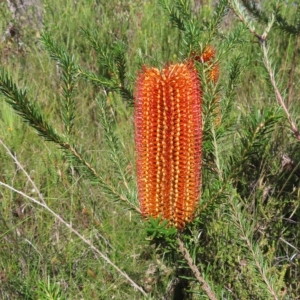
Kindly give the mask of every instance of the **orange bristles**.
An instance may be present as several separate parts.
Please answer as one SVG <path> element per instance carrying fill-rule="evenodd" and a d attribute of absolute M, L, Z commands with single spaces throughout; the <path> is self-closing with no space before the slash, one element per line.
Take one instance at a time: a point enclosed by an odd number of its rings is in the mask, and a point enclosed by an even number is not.
<path fill-rule="evenodd" d="M 135 128 L 135 137 L 137 164 L 138 192 L 141 210 L 144 217 L 157 217 L 161 216 L 163 220 L 168 220 L 169 224 L 181 229 L 192 219 L 200 196 L 201 170 L 202 128 L 202 113 L 200 85 L 197 73 L 192 62 L 167 65 L 161 72 L 157 69 L 144 67 L 138 76 L 135 95 L 135 112 L 134 116 Z"/>
<path fill-rule="evenodd" d="M 202 54 L 202 55 L 197 54 L 199 53 L 193 52 L 192 51 L 192 55 L 191 55 L 193 59 L 201 63 L 203 63 L 211 61 L 215 56 L 216 52 L 213 46 L 209 45 L 207 46 L 206 46 Z"/>
<path fill-rule="evenodd" d="M 216 64 L 212 66 L 209 72 L 209 76 L 208 74 L 209 80 L 210 80 L 214 82 L 216 84 L 219 78 L 219 66 L 220 65 Z"/>
<path fill-rule="evenodd" d="M 198 53 L 193 52 L 191 56 L 193 60 L 200 62 L 200 63 L 204 63 L 208 62 L 208 64 L 211 68 L 208 75 L 209 78 L 207 78 L 215 83 L 218 81 L 219 77 L 219 66 L 220 65 L 216 64 L 213 65 L 211 61 L 215 58 L 216 51 L 215 50 L 213 46 L 209 45 L 207 45 L 204 50 L 202 54 L 203 55 L 196 54 Z"/>

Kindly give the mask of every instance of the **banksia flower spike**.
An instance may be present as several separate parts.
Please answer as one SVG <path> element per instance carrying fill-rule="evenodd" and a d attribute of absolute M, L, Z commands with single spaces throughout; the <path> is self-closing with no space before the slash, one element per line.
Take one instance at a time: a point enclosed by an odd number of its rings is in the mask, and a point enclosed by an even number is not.
<path fill-rule="evenodd" d="M 206 46 L 202 54 L 203 55 L 196 54 L 198 53 L 193 52 L 191 56 L 194 60 L 199 62 L 202 63 L 206 63 L 208 64 L 210 68 L 208 72 L 208 76 L 207 77 L 208 81 L 212 82 L 216 84 L 219 78 L 219 64 L 211 62 L 215 58 L 216 52 L 216 51 L 214 47 L 210 45 L 209 45 L 207 46 Z M 215 111 L 216 117 L 215 123 L 216 125 L 220 125 L 221 121 L 221 112 L 219 102 L 218 104 L 219 100 L 218 98 L 214 100 L 214 103 L 216 103 L 216 107 Z"/>
<path fill-rule="evenodd" d="M 192 58 L 196 61 L 200 62 L 201 63 L 208 63 L 211 67 L 208 75 L 208 79 L 214 82 L 216 84 L 219 78 L 219 65 L 217 64 L 212 65 L 212 63 L 211 61 L 215 58 L 216 52 L 215 48 L 213 46 L 209 45 L 207 46 L 206 46 L 202 54 L 203 55 L 200 55 L 194 52 L 192 54 Z"/>
<path fill-rule="evenodd" d="M 183 229 L 186 223 L 192 220 L 200 195 L 201 173 L 202 125 L 202 113 L 200 84 L 198 78 L 197 72 L 192 62 L 167 65 L 161 72 L 155 68 L 144 67 L 137 77 L 135 96 L 135 112 L 134 116 L 135 128 L 135 138 L 137 162 L 138 191 L 141 210 L 144 217 L 160 217 L 179 229 Z"/>
<path fill-rule="evenodd" d="M 193 52 L 192 55 L 193 59 L 199 62 L 203 63 L 211 61 L 215 56 L 216 52 L 213 46 L 209 45 L 207 46 L 206 46 L 201 56 L 197 53 Z"/>

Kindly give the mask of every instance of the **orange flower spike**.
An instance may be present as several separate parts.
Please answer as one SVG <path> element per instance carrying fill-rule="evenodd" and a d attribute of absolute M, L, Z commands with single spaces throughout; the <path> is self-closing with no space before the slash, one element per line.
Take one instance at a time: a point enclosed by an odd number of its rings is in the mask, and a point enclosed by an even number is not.
<path fill-rule="evenodd" d="M 207 63 L 211 66 L 212 65 L 211 60 L 213 60 L 215 58 L 216 52 L 215 48 L 213 46 L 209 45 L 207 46 L 206 46 L 202 54 L 203 55 L 196 54 L 194 51 L 192 54 L 192 58 L 197 61 L 201 63 L 202 63 L 209 62 Z M 216 64 L 215 65 L 214 64 L 209 72 L 209 80 L 211 80 L 215 83 L 218 81 L 219 77 L 219 66 L 220 65 Z"/>
<path fill-rule="evenodd" d="M 209 72 L 209 80 L 213 81 L 216 84 L 219 78 L 219 66 L 218 64 L 214 64 L 216 65 L 212 66 L 211 70 Z"/>
<path fill-rule="evenodd" d="M 203 63 L 211 61 L 215 56 L 216 52 L 213 46 L 209 45 L 207 46 L 206 46 L 202 54 L 202 55 L 197 54 L 199 53 L 193 52 L 192 53 L 192 58 L 197 61 L 201 63 Z"/>
<path fill-rule="evenodd" d="M 208 62 L 212 60 L 215 56 L 216 52 L 213 46 L 209 45 L 208 44 L 205 48 L 201 57 L 202 57 L 202 61 L 204 62 Z"/>
<path fill-rule="evenodd" d="M 197 73 L 192 62 L 168 65 L 161 72 L 157 69 L 144 67 L 138 76 L 135 94 L 135 112 L 134 116 L 135 128 L 135 138 L 137 162 L 138 191 L 141 210 L 144 217 L 152 217 L 156 218 L 160 216 L 179 229 L 183 228 L 187 222 L 192 220 L 200 196 L 201 170 L 202 128 L 202 114 L 200 85 Z"/>

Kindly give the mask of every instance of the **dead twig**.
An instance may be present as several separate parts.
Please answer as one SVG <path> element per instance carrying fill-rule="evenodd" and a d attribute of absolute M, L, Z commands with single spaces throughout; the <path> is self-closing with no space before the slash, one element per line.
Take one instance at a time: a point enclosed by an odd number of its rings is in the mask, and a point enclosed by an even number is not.
<path fill-rule="evenodd" d="M 177 238 L 177 240 L 179 244 L 179 249 L 182 254 L 186 260 L 189 266 L 198 282 L 201 284 L 202 288 L 206 293 L 210 300 L 217 300 L 217 298 L 211 289 L 209 285 L 201 275 L 199 270 L 197 266 L 195 265 L 191 256 L 190 255 L 189 251 L 188 251 L 180 237 L 179 235 Z"/>
<path fill-rule="evenodd" d="M 284 111 L 290 124 L 292 130 L 297 140 L 300 142 L 300 134 L 284 100 L 279 90 L 275 79 L 275 75 L 273 70 L 271 64 L 268 53 L 268 49 L 266 45 L 267 36 L 273 26 L 275 19 L 273 15 L 264 31 L 261 35 L 257 33 L 254 27 L 244 14 L 242 12 L 238 6 L 237 1 L 231 0 L 229 4 L 234 13 L 240 21 L 244 23 L 244 24 L 249 30 L 258 40 L 262 50 L 263 56 L 263 61 L 267 71 L 277 100 L 280 105 Z"/>

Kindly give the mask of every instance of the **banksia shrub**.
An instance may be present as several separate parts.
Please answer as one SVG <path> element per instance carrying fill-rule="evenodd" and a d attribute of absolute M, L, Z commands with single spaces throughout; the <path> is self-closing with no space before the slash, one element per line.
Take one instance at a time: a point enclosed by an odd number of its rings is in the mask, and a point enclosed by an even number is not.
<path fill-rule="evenodd" d="M 141 210 L 144 217 L 160 217 L 179 229 L 183 229 L 186 223 L 192 220 L 200 195 L 201 171 L 202 127 L 202 119 L 201 92 L 197 72 L 192 62 L 167 65 L 161 72 L 156 68 L 144 67 L 137 79 L 135 97 L 135 113 L 134 117 L 135 127 L 135 136 L 137 163 L 138 191 Z"/>

